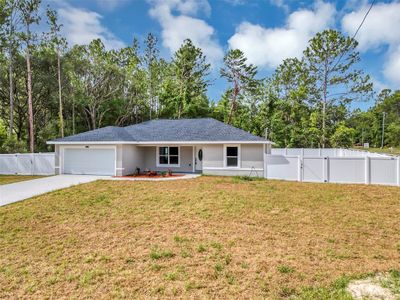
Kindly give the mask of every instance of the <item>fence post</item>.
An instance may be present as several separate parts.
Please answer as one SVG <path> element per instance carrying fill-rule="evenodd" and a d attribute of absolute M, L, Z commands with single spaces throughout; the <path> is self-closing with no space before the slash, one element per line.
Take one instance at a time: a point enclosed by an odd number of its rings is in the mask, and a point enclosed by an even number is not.
<path fill-rule="evenodd" d="M 302 159 L 302 158 L 299 154 L 298 159 L 298 175 L 297 177 L 299 178 L 297 178 L 299 182 L 302 182 L 303 177 L 302 174 L 302 162 L 303 164 Z"/>
<path fill-rule="evenodd" d="M 323 160 L 323 164 L 324 182 L 329 182 L 329 157 L 324 157 Z"/>
<path fill-rule="evenodd" d="M 15 154 L 15 161 L 17 168 L 15 174 L 17 175 L 21 172 L 19 172 L 21 169 L 20 165 L 21 165 L 20 161 L 19 160 L 18 154 Z"/>
<path fill-rule="evenodd" d="M 370 157 L 366 156 L 364 157 L 365 163 L 365 184 L 370 184 Z"/>
<path fill-rule="evenodd" d="M 400 186 L 400 157 L 397 157 L 397 185 Z"/>

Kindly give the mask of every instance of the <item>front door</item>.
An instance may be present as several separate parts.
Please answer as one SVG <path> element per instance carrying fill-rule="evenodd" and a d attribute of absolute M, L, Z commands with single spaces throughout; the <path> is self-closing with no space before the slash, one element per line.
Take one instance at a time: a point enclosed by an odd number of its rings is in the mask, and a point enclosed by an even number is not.
<path fill-rule="evenodd" d="M 196 146 L 195 149 L 196 153 L 195 160 L 195 167 L 196 171 L 200 171 L 204 168 L 202 166 L 203 156 L 203 148 L 198 146 Z"/>

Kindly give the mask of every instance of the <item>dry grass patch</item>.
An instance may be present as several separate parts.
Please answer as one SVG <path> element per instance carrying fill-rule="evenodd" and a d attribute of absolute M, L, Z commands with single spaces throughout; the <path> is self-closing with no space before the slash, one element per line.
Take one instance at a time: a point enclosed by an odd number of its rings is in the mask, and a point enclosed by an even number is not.
<path fill-rule="evenodd" d="M 17 182 L 24 181 L 41 178 L 46 176 L 27 175 L 0 175 L 0 185 L 3 185 Z"/>
<path fill-rule="evenodd" d="M 350 278 L 373 272 L 382 272 L 400 268 L 400 189 L 395 187 L 299 183 L 276 181 L 247 181 L 236 178 L 202 177 L 194 180 L 157 182 L 113 181 L 98 181 L 55 192 L 26 201 L 0 208 L 0 295 L 6 297 L 63 298 L 157 297 L 226 298 L 286 298 L 296 295 L 301 299 L 350 298 L 344 289 Z"/>

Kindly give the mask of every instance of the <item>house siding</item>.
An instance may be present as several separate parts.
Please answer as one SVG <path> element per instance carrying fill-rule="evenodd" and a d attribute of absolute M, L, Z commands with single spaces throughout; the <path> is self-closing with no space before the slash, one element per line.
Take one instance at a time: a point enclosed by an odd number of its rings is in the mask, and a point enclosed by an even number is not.
<path fill-rule="evenodd" d="M 263 169 L 263 145 L 254 145 L 242 144 L 241 147 L 241 167 L 244 168 L 248 168 Z"/>
<path fill-rule="evenodd" d="M 210 168 L 223 168 L 223 144 L 217 144 L 215 145 L 204 145 L 203 148 L 203 169 Z"/>
<path fill-rule="evenodd" d="M 121 172 L 123 176 L 130 175 L 134 174 L 136 172 L 136 168 L 141 168 L 139 169 L 143 170 L 145 166 L 144 163 L 144 157 L 143 150 L 146 150 L 142 147 L 139 147 L 135 145 L 121 145 L 122 147 L 122 172 Z"/>
<path fill-rule="evenodd" d="M 252 176 L 263 177 L 264 162 L 264 146 L 257 144 L 240 144 L 240 159 L 238 168 L 224 168 L 224 144 L 220 144 L 216 145 L 206 145 L 203 147 L 204 151 L 203 168 L 203 174 L 209 175 L 232 176 Z M 270 148 L 266 147 L 265 152 L 270 153 Z"/>

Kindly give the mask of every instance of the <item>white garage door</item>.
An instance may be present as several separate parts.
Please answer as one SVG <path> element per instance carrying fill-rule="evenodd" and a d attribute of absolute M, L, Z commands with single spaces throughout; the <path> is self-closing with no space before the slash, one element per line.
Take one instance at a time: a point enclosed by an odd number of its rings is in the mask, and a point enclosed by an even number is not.
<path fill-rule="evenodd" d="M 115 150 L 108 148 L 92 148 L 78 149 L 68 148 L 64 150 L 64 155 L 63 174 L 73 174 L 96 175 L 115 175 Z"/>

